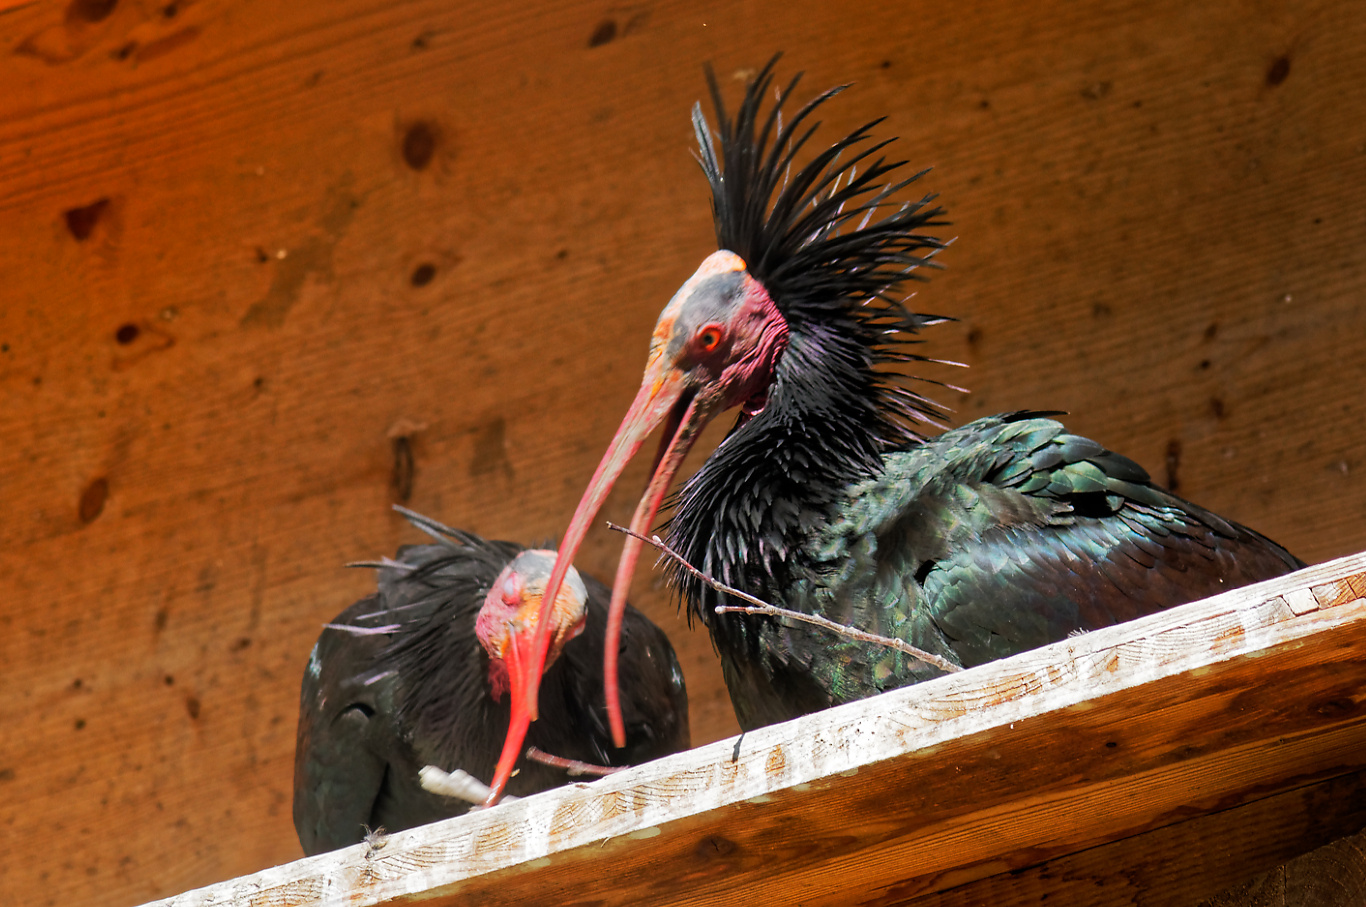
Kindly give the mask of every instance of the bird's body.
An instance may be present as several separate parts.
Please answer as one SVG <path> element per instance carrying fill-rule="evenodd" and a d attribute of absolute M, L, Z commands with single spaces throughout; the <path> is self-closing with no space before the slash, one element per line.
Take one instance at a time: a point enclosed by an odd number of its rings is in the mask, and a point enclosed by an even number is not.
<path fill-rule="evenodd" d="M 377 591 L 349 607 L 321 632 L 303 678 L 295 767 L 294 820 L 305 853 L 312 854 L 362 841 L 367 826 L 395 831 L 465 812 L 470 805 L 430 793 L 419 784 L 418 771 L 428 764 L 486 779 L 493 776 L 510 717 L 509 698 L 489 672 L 490 657 L 475 632 L 476 620 L 499 576 L 525 551 L 521 546 L 442 528 L 453 542 L 401 547 L 398 559 L 379 566 Z M 687 701 L 681 671 L 666 636 L 638 611 L 627 612 L 623 643 L 629 646 L 628 740 L 625 749 L 613 749 L 603 705 L 601 666 L 608 589 L 586 576 L 587 618 L 582 634 L 566 643 L 559 658 L 546 669 L 539 689 L 540 716 L 526 742 L 555 755 L 601 765 L 633 765 L 688 747 Z M 564 770 L 526 761 L 506 785 L 511 794 L 526 795 L 570 781 Z"/>
<path fill-rule="evenodd" d="M 668 303 L 657 322 L 641 387 L 570 522 L 555 569 L 564 569 L 615 479 L 652 430 L 663 425 L 660 453 L 630 529 L 649 531 L 679 466 L 704 424 L 726 409 L 740 409 L 735 427 L 676 495 L 667 541 L 688 563 L 722 582 L 775 604 L 901 640 L 967 667 L 1292 570 L 1303 564 L 1274 542 L 1156 487 L 1138 465 L 1038 414 L 1018 413 L 985 418 L 931 437 L 917 426 L 942 424 L 943 412 L 893 367 L 928 360 L 910 350 L 918 331 L 946 319 L 907 311 L 906 285 L 946 243 L 923 231 L 944 223 L 931 198 L 893 200 L 919 174 L 895 183 L 886 178 L 903 165 L 877 155 L 890 141 L 873 142 L 870 123 L 799 163 L 796 159 L 815 130 L 810 114 L 841 89 L 830 90 L 789 115 L 780 113 L 797 80 L 763 113 L 773 61 L 749 83 L 734 119 L 727 116 L 718 86 L 709 73 L 718 122 L 715 133 L 694 107 L 700 162 L 711 186 L 718 247 Z M 685 604 L 711 631 L 741 726 L 749 729 L 936 676 L 939 671 L 894 649 L 857 642 L 788 618 L 714 610 L 723 595 L 679 567 L 672 576 Z M 628 538 L 614 585 L 613 609 L 621 607 L 641 543 Z M 610 643 L 605 668 L 609 706 L 615 686 Z"/>
<path fill-rule="evenodd" d="M 1296 569 L 1302 564 L 1274 542 L 1156 487 L 1138 465 L 1040 415 L 1019 413 L 984 418 L 921 443 L 882 454 L 875 473 L 836 490 L 817 487 L 809 498 L 784 468 L 756 472 L 743 488 L 746 501 L 715 493 L 709 463 L 683 492 L 674 518 L 671 541 L 692 563 L 707 564 L 729 583 L 774 603 L 903 641 L 966 668 L 1060 640 L 1075 631 L 1096 629 Z M 771 617 L 711 612 L 721 595 L 681 570 L 674 576 L 684 598 L 712 630 L 740 725 L 750 729 L 937 676 L 940 671 L 899 651 Z M 786 527 L 781 559 L 748 558 L 746 524 L 774 527 L 778 514 L 762 515 L 769 499 L 809 517 L 809 529 Z M 695 527 L 729 524 L 733 530 L 701 534 Z M 734 455 L 746 445 L 734 436 Z"/>

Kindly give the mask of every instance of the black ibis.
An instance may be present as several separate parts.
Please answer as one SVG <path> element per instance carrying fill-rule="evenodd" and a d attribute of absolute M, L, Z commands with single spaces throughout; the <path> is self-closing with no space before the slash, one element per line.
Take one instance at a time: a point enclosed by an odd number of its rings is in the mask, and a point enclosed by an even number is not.
<path fill-rule="evenodd" d="M 933 232 L 945 223 L 931 196 L 901 201 L 904 190 L 924 173 L 906 176 L 870 123 L 811 153 L 814 113 L 842 88 L 826 91 L 795 111 L 787 107 L 800 75 L 765 109 L 777 57 L 750 80 L 734 117 L 728 117 L 714 74 L 707 73 L 718 122 L 713 132 L 698 103 L 692 111 L 700 163 L 710 186 L 719 251 L 708 256 L 663 309 L 651 338 L 643 382 L 572 518 L 547 587 L 553 593 L 613 482 L 653 429 L 664 427 L 655 466 L 631 526 L 647 532 L 701 426 L 726 409 L 740 411 L 731 431 L 674 499 L 667 540 L 688 562 L 723 582 L 778 605 L 893 637 L 967 667 L 1304 566 L 1275 542 L 1159 488 L 1138 464 L 1066 429 L 1046 413 L 1017 412 L 985 418 L 933 436 L 924 427 L 942 427 L 943 411 L 903 374 L 925 359 L 911 345 L 920 329 L 947 319 L 907 311 L 907 287 L 945 244 Z M 780 618 L 714 611 L 724 596 L 677 567 L 671 576 L 685 604 L 710 630 L 740 724 L 749 729 L 926 679 L 939 672 L 904 654 Z M 616 577 L 604 673 L 615 740 L 621 740 L 613 634 L 641 545 L 628 538 Z"/>
<path fill-rule="evenodd" d="M 496 790 L 526 795 L 567 782 L 565 771 L 528 761 L 512 776 L 520 748 L 498 765 L 500 749 L 525 687 L 537 690 L 529 653 L 554 552 L 478 537 L 404 510 L 437 543 L 400 547 L 397 559 L 378 563 L 377 591 L 352 605 L 324 628 L 311 654 L 303 677 L 295 765 L 293 816 L 303 850 L 309 855 L 362 841 L 368 827 L 395 831 L 465 812 L 469 804 L 428 792 L 419 782 L 419 772 L 426 764 L 494 780 Z M 526 741 L 554 755 L 601 765 L 634 764 L 687 748 L 689 741 L 687 698 L 680 667 L 666 635 L 638 611 L 627 608 L 621 641 L 624 673 L 631 684 L 625 698 L 627 746 L 613 748 L 604 709 L 601 667 L 609 592 L 602 583 L 570 569 L 547 614 L 552 646 L 539 690 L 540 718 Z"/>

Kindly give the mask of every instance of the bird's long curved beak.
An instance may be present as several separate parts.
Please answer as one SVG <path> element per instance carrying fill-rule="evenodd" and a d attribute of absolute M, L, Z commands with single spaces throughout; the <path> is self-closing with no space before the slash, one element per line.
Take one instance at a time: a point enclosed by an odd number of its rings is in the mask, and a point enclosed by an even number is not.
<path fill-rule="evenodd" d="M 631 530 L 641 533 L 648 531 L 677 470 L 710 415 L 692 394 L 686 375 L 671 365 L 659 351 L 650 358 L 639 390 L 580 501 L 560 546 L 546 589 L 547 596 L 554 594 L 575 556 L 590 525 L 622 471 L 652 431 L 663 423 L 667 426 L 652 477 L 632 519 Z M 642 542 L 628 536 L 613 585 L 604 652 L 604 680 L 609 720 L 616 747 L 625 746 L 625 732 L 620 710 L 617 674 L 618 643 L 628 589 Z M 541 640 L 535 650 L 538 658 L 543 659 L 549 642 Z"/>
<path fill-rule="evenodd" d="M 732 252 L 721 250 L 711 254 L 675 294 L 661 314 L 653 332 L 650 355 L 639 390 L 580 501 L 561 543 L 545 592 L 548 599 L 557 594 L 592 521 L 624 469 L 649 434 L 662 424 L 665 428 L 651 478 L 631 521 L 632 532 L 645 533 L 653 522 L 675 474 L 703 428 L 726 405 L 723 388 L 716 378 L 698 378 L 678 367 L 668 353 L 680 315 L 693 297 L 711 278 L 745 270 L 744 261 Z M 625 745 L 625 732 L 620 709 L 617 671 L 620 632 L 630 580 L 643 542 L 627 537 L 613 586 L 604 651 L 604 677 L 609 721 L 616 747 Z M 758 314 L 755 332 L 768 339 L 750 346 L 772 353 L 785 345 L 786 327 L 766 292 L 758 285 L 744 297 L 750 315 Z M 534 654 L 537 684 L 549 648 L 545 604 Z M 731 388 L 732 405 L 744 399 L 748 383 Z M 530 719 L 535 720 L 536 687 L 528 690 Z"/>
<path fill-rule="evenodd" d="M 484 806 L 494 806 L 501 797 L 516 765 L 530 723 L 535 717 L 535 704 L 538 700 L 540 669 L 533 669 L 537 634 L 529 628 L 509 635 L 503 658 L 509 674 L 509 700 L 511 711 L 508 732 L 495 771 Z M 543 616 L 536 628 L 545 624 L 549 615 L 542 606 Z M 542 602 L 553 602 L 553 598 L 546 597 Z"/>

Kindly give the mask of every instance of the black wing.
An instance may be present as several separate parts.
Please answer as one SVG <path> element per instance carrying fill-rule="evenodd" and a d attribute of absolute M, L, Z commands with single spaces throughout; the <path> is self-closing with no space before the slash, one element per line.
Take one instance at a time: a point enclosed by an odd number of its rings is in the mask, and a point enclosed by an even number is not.
<path fill-rule="evenodd" d="M 806 570 L 786 594 L 786 605 L 899 638 L 968 667 L 1060 640 L 1073 632 L 1097 629 L 1298 569 L 1304 564 L 1270 539 L 1156 487 L 1139 465 L 1034 413 L 1018 413 L 981 419 L 910 450 L 888 454 L 881 476 L 851 488 L 838 517 L 807 548 Z M 937 671 L 892 650 L 776 625 L 769 629 L 770 674 L 803 662 L 833 704 L 936 676 Z"/>

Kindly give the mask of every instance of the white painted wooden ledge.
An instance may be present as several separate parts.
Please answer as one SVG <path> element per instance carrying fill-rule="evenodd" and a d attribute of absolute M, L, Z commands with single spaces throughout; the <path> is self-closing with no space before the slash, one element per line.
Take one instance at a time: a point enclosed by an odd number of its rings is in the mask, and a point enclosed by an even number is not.
<path fill-rule="evenodd" d="M 1206 856 L 1217 864 L 1272 853 L 1265 835 L 1287 833 L 1273 818 L 1330 802 L 1344 824 L 1357 820 L 1355 774 L 1366 767 L 1366 557 L 1366 552 L 950 676 L 698 748 L 589 783 L 575 784 L 489 810 L 390 835 L 379 850 L 361 844 L 155 902 L 165 907 L 437 904 L 956 904 L 954 892 L 1021 889 L 1030 869 L 1060 859 L 1114 863 L 1105 848 L 1136 840 L 1172 876 L 1195 844 L 1150 844 L 1175 838 L 1174 826 L 1264 805 L 1267 821 L 1230 823 Z M 1214 866 L 1230 885 L 1243 866 Z"/>

